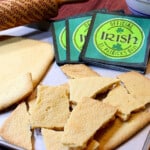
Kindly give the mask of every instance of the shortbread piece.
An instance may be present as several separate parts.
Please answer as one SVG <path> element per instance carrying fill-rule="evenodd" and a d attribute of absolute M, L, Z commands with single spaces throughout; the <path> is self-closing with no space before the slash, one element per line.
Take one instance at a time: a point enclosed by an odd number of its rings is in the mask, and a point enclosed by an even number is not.
<path fill-rule="evenodd" d="M 25 73 L 27 74 L 23 74 L 19 75 L 15 78 L 10 79 L 6 80 L 0 84 L 0 111 L 14 104 L 19 102 L 28 96 L 33 90 L 33 85 L 31 75 L 30 73 Z"/>
<path fill-rule="evenodd" d="M 63 131 L 56 131 L 48 129 L 46 129 L 42 128 L 42 133 L 44 140 L 45 145 L 47 150 L 69 150 L 69 148 L 61 143 L 61 139 L 63 134 Z"/>
<path fill-rule="evenodd" d="M 49 129 L 55 128 L 62 129 L 68 118 L 70 113 L 69 110 L 69 104 L 68 93 L 67 88 L 65 88 L 62 86 L 58 86 L 54 87 L 50 86 L 45 86 L 39 85 L 37 91 L 37 98 L 34 106 L 31 113 L 31 123 L 33 128 L 39 128 L 37 127 L 47 128 L 51 128 Z"/>
<path fill-rule="evenodd" d="M 150 84 L 150 79 L 141 74 L 137 72 L 131 71 L 133 72 L 129 72 L 125 73 L 119 75 L 118 78 L 122 81 L 129 92 L 131 94 L 137 97 L 140 96 L 145 96 L 143 97 L 147 96 L 145 97 L 149 96 L 150 98 L 150 90 L 149 92 Z"/>
<path fill-rule="evenodd" d="M 54 54 L 53 45 L 48 42 L 44 42 L 39 40 L 35 40 L 21 37 L 13 37 L 11 38 L 6 40 L 0 41 L 0 69 L 1 73 L 0 78 L 0 83 L 11 77 L 13 78 L 14 77 L 27 72 L 31 72 L 32 76 L 33 86 L 36 87 L 43 77 L 53 61 L 54 57 Z"/>
<path fill-rule="evenodd" d="M 70 78 L 80 78 L 85 77 L 96 76 L 100 76 L 100 75 L 89 67 L 83 64 L 67 64 L 62 66 L 61 65 L 61 70 Z"/>
<path fill-rule="evenodd" d="M 140 103 L 144 103 L 145 105 L 149 103 L 150 103 L 150 94 L 149 90 L 150 84 L 150 79 L 139 73 L 134 71 L 125 73 L 119 75 L 118 78 L 122 81 L 129 93 L 138 99 L 138 101 L 143 101 Z"/>
<path fill-rule="evenodd" d="M 33 110 L 31 109 L 34 109 L 34 105 L 36 101 L 37 95 L 37 89 L 35 89 L 29 97 L 27 101 L 28 107 L 28 112 L 31 114 Z M 61 86 L 67 90 L 67 94 L 69 95 L 69 87 L 68 83 L 63 84 L 59 85 Z"/>
<path fill-rule="evenodd" d="M 2 138 L 10 143 L 28 150 L 32 150 L 32 145 L 31 140 L 32 132 L 30 131 L 29 116 L 27 110 L 26 105 L 24 102 L 20 104 L 17 107 L 11 114 L 7 119 L 2 126 L 0 130 L 0 135 Z"/>
<path fill-rule="evenodd" d="M 28 107 L 28 113 L 31 114 L 32 114 L 33 110 L 31 109 L 33 109 L 36 102 L 37 97 L 35 96 L 34 98 L 34 94 L 33 92 L 29 98 L 26 103 Z M 30 115 L 30 117 L 31 117 L 31 116 Z"/>
<path fill-rule="evenodd" d="M 86 150 L 98 150 L 99 148 L 99 142 L 98 142 L 95 140 L 91 140 L 89 144 L 88 143 L 87 148 L 84 149 Z"/>
<path fill-rule="evenodd" d="M 118 84 L 119 82 L 119 80 L 114 78 L 97 77 L 96 77 L 84 77 L 86 78 L 75 79 L 71 79 L 69 80 L 70 92 L 70 100 L 75 103 L 77 103 L 84 97 L 88 97 L 95 98 L 96 94 L 99 94 L 104 92 L 108 90 L 114 86 L 112 85 Z"/>
<path fill-rule="evenodd" d="M 63 135 L 64 132 L 62 131 L 57 131 L 49 129 L 46 129 L 42 128 L 42 133 L 44 140 L 45 145 L 47 150 L 70 150 L 70 148 L 66 146 L 63 143 L 62 145 L 61 139 Z M 84 150 L 98 150 L 99 144 L 96 140 L 92 140 L 88 143 L 87 147 Z M 79 149 L 81 148 L 77 149 L 75 150 L 82 150 L 84 149 Z"/>
<path fill-rule="evenodd" d="M 116 119 L 114 123 L 110 126 L 104 130 L 104 132 L 101 131 L 96 133 L 96 140 L 99 141 L 100 145 L 100 148 L 98 149 L 106 150 L 110 150 L 114 149 L 131 138 L 132 137 L 143 128 L 150 123 L 150 113 L 148 112 L 141 112 L 139 113 L 133 114 L 131 118 L 127 121 L 126 122 L 122 122 L 120 119 Z"/>
<path fill-rule="evenodd" d="M 126 120 L 128 119 L 132 111 L 133 112 L 139 110 L 145 107 L 145 101 L 139 99 L 132 96 L 131 94 L 127 93 L 127 90 L 122 86 L 120 85 L 116 87 L 109 92 L 107 96 L 103 101 L 105 103 L 107 103 L 113 106 L 116 106 L 118 110 L 118 113 L 117 113 L 120 118 L 125 121 Z"/>
<path fill-rule="evenodd" d="M 65 145 L 69 147 L 78 148 L 85 148 L 88 141 L 94 135 L 98 129 L 104 127 L 109 121 L 113 119 L 117 109 L 107 104 L 105 104 L 97 100 L 89 98 L 83 98 L 73 110 L 66 124 L 65 124 L 63 137 L 62 139 L 62 143 Z"/>

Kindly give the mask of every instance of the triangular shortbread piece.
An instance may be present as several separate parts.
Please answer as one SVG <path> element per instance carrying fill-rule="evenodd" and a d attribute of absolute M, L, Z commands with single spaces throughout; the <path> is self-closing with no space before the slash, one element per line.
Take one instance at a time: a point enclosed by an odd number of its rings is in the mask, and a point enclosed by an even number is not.
<path fill-rule="evenodd" d="M 29 116 L 27 110 L 26 105 L 23 101 L 23 103 L 19 104 L 16 109 L 15 109 L 4 123 L 1 128 L 0 131 L 0 136 L 11 144 L 13 144 L 17 146 L 21 147 L 25 149 L 32 150 L 32 145 L 31 140 L 32 132 L 30 131 Z"/>
<path fill-rule="evenodd" d="M 85 148 L 88 141 L 94 135 L 98 129 L 103 127 L 107 123 L 114 118 L 114 116 L 116 112 L 116 108 L 107 104 L 105 104 L 97 100 L 89 98 L 83 98 L 73 110 L 66 124 L 65 124 L 63 137 L 62 138 L 62 143 L 67 146 L 69 147 L 78 148 Z"/>
<path fill-rule="evenodd" d="M 61 70 L 70 78 L 74 78 L 72 79 L 79 78 L 87 77 L 96 76 L 100 76 L 100 75 L 89 67 L 83 64 L 67 64 L 62 66 L 61 65 Z"/>
<path fill-rule="evenodd" d="M 145 101 L 140 100 L 134 97 L 130 94 L 127 91 L 123 86 L 120 85 L 116 87 L 109 92 L 107 96 L 103 101 L 105 103 L 107 103 L 113 106 L 117 107 L 118 111 L 118 113 L 117 113 L 119 117 L 123 120 L 127 120 L 129 117 L 131 113 L 131 112 L 136 111 L 145 107 Z"/>
<path fill-rule="evenodd" d="M 112 86 L 119 83 L 119 80 L 117 79 L 101 77 L 84 77 L 86 78 L 75 79 L 71 79 L 69 80 L 70 92 L 70 100 L 74 102 L 74 103 L 78 103 L 83 97 L 88 97 L 95 98 L 96 94 L 99 94 L 104 92 L 111 88 Z"/>
<path fill-rule="evenodd" d="M 37 91 L 37 98 L 31 113 L 31 123 L 33 128 L 43 127 L 44 128 L 53 128 L 62 129 L 68 118 L 70 114 L 69 109 L 69 104 L 68 93 L 67 88 L 66 88 L 63 86 L 58 86 L 54 87 L 50 86 L 45 86 L 39 85 Z"/>
<path fill-rule="evenodd" d="M 14 104 L 19 102 L 19 101 L 23 100 L 23 98 L 27 97 L 33 90 L 33 85 L 31 75 L 30 73 L 25 73 L 27 74 L 23 74 L 19 75 L 15 78 L 10 79 L 6 80 L 0 84 L 0 111 Z"/>
<path fill-rule="evenodd" d="M 133 114 L 129 120 L 124 122 L 119 119 L 116 119 L 114 123 L 112 124 L 102 132 L 100 129 L 98 132 L 97 132 L 95 137 L 96 139 L 100 144 L 100 149 L 105 150 L 111 150 L 116 148 L 120 145 L 128 140 L 132 137 L 143 128 L 150 123 L 150 113 L 148 112 L 141 112 Z"/>

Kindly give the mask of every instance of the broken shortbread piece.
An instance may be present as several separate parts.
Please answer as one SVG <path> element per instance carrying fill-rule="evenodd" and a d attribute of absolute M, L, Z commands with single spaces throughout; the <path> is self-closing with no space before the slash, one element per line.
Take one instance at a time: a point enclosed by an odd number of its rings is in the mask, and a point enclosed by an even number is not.
<path fill-rule="evenodd" d="M 139 100 L 141 104 L 145 104 L 145 105 L 150 103 L 150 94 L 149 90 L 150 84 L 150 79 L 139 73 L 134 71 L 129 72 L 125 73 L 119 75 L 118 77 L 123 83 L 126 88 L 130 94 L 134 96 L 134 97 Z"/>
<path fill-rule="evenodd" d="M 116 119 L 112 124 L 102 131 L 100 130 L 96 133 L 95 137 L 98 142 L 99 142 L 100 146 L 99 150 L 100 149 L 105 150 L 110 150 L 114 149 L 131 138 L 132 137 L 143 128 L 150 123 L 150 113 L 148 112 L 137 112 L 139 113 L 132 114 L 131 118 L 127 121 L 124 122 L 119 119 Z"/>
<path fill-rule="evenodd" d="M 53 128 L 62 129 L 68 118 L 70 114 L 69 109 L 69 104 L 68 93 L 67 88 L 64 88 L 64 86 L 58 86 L 54 87 L 50 86 L 44 86 L 40 85 L 42 86 L 38 86 L 37 93 L 37 98 L 33 108 L 31 110 L 31 122 L 32 128 L 37 128 L 39 127 L 44 128 L 48 128 L 52 129 Z"/>
<path fill-rule="evenodd" d="M 28 150 L 32 150 L 32 144 L 31 139 L 32 133 L 30 129 L 29 116 L 28 112 L 27 111 L 26 105 L 24 102 L 20 104 L 17 107 L 11 114 L 7 119 L 2 126 L 0 130 L 0 135 L 2 138 L 10 143 Z"/>
<path fill-rule="evenodd" d="M 119 75 L 118 78 L 123 82 L 129 93 L 136 97 L 140 96 L 144 97 L 148 97 L 149 96 L 150 98 L 150 91 L 149 93 L 150 83 L 150 79 L 141 74 L 137 72 L 131 71 L 133 72 L 129 72 L 125 73 Z"/>
<path fill-rule="evenodd" d="M 99 142 L 96 141 L 96 140 L 92 140 L 88 143 L 87 148 L 84 149 L 86 150 L 98 150 L 99 148 Z"/>
<path fill-rule="evenodd" d="M 120 85 L 116 87 L 109 92 L 107 96 L 103 101 L 105 103 L 107 103 L 113 106 L 116 106 L 118 110 L 118 112 L 117 113 L 120 118 L 125 121 L 126 120 L 128 119 L 131 114 L 131 112 L 133 112 L 141 109 L 145 107 L 145 101 L 139 100 L 139 99 L 134 97 L 130 94 L 127 91 L 123 86 Z"/>
<path fill-rule="evenodd" d="M 61 139 L 63 135 L 64 132 L 62 131 L 57 131 L 49 129 L 46 129 L 42 128 L 42 133 L 44 140 L 45 146 L 46 144 L 46 149 L 51 150 L 70 150 L 70 148 L 66 146 L 63 143 L 62 145 Z M 99 144 L 96 140 L 91 140 L 88 144 L 86 148 L 84 150 L 98 150 Z M 82 150 L 84 149 L 75 149 L 78 150 Z"/>
<path fill-rule="evenodd" d="M 12 36 L 7 39 L 0 41 L 0 68 L 1 72 L 0 79 L 0 83 L 4 81 L 8 78 L 17 76 L 24 73 L 29 72 L 32 74 L 32 80 L 34 89 L 39 83 L 44 76 L 48 69 L 52 63 L 54 59 L 54 53 L 53 44 L 47 43 L 49 42 L 45 42 L 38 40 L 34 40 L 29 38 L 19 37 L 18 36 L 16 37 Z"/>
<path fill-rule="evenodd" d="M 48 129 L 46 129 L 42 128 L 42 133 L 44 140 L 45 146 L 46 144 L 46 149 L 49 150 L 69 150 L 69 148 L 61 143 L 61 139 L 63 134 L 63 131 L 56 131 Z"/>
<path fill-rule="evenodd" d="M 85 77 L 96 76 L 100 76 L 100 75 L 89 67 L 83 64 L 66 64 L 60 67 L 63 72 L 70 78 L 80 78 Z"/>
<path fill-rule="evenodd" d="M 10 79 L 6 80 L 0 84 L 0 111 L 7 108 L 8 107 L 14 104 L 19 102 L 28 96 L 33 90 L 33 85 L 31 75 L 30 73 L 25 73 L 27 74 L 23 74 L 19 75 L 15 78 Z"/>
<path fill-rule="evenodd" d="M 107 104 L 105 104 L 97 100 L 89 98 L 85 98 L 81 100 L 73 110 L 66 124 L 65 124 L 63 137 L 62 138 L 62 143 L 67 146 L 73 148 L 85 148 L 87 144 L 88 140 L 90 140 L 94 134 L 95 134 L 98 129 L 104 127 L 110 120 L 114 119 L 115 114 L 117 110 L 114 107 Z"/>
<path fill-rule="evenodd" d="M 99 94 L 104 92 L 108 90 L 114 86 L 112 85 L 118 84 L 120 80 L 112 78 L 98 77 L 84 77 L 86 78 L 75 79 L 71 79 L 69 80 L 70 92 L 70 100 L 73 102 L 77 103 L 84 97 L 88 97 L 95 98 L 96 94 Z"/>

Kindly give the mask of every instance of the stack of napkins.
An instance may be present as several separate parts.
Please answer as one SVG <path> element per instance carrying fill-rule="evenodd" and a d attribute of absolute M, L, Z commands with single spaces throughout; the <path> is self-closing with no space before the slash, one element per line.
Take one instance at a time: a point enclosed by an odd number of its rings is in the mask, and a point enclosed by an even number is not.
<path fill-rule="evenodd" d="M 98 10 L 81 15 L 54 22 L 53 25 L 53 32 L 56 62 L 60 65 L 67 63 L 85 63 L 116 70 L 125 71 L 135 70 L 144 73 L 146 69 L 149 56 L 150 30 L 150 19 L 148 18 L 139 17 L 131 15 L 126 15 L 121 11 L 109 12 L 105 9 L 101 10 Z"/>

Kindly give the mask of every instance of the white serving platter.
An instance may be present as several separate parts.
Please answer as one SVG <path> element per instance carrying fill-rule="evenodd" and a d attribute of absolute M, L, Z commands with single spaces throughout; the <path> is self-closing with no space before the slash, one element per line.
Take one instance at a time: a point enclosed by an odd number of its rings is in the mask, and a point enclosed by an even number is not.
<path fill-rule="evenodd" d="M 0 32 L 0 36 L 4 35 L 15 36 L 21 36 L 33 39 L 41 40 L 53 44 L 52 35 L 50 31 L 51 30 L 43 32 L 38 30 L 39 29 L 31 28 L 30 28 L 26 26 L 22 26 L 20 27 L 19 27 L 3 31 Z M 150 129 L 150 125 L 149 125 L 146 127 L 134 136 L 129 140 L 123 144 L 118 148 L 115 150 L 142 150 L 142 149 L 148 133 Z M 63 73 L 58 66 L 55 61 L 54 62 L 45 76 L 42 82 L 42 84 L 47 85 L 58 85 L 66 82 L 67 80 L 66 76 Z M 123 72 L 121 72 L 107 69 L 91 66 L 90 67 L 103 76 L 108 77 L 114 77 L 121 73 Z M 35 150 L 46 150 L 44 145 L 42 136 L 41 135 L 38 131 L 34 133 L 34 135 L 36 139 L 35 146 Z M 11 111 L 10 112 L 0 113 L 0 127 L 7 118 L 10 115 Z M 146 77 L 150 78 L 150 73 L 149 73 L 145 75 L 148 76 Z"/>

